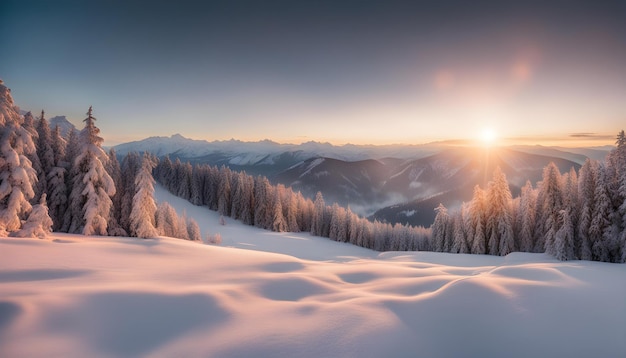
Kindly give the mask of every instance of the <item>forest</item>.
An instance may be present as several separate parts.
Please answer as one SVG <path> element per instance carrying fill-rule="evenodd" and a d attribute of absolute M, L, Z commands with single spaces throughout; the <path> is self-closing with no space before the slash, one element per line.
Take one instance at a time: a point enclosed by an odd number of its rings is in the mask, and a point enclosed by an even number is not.
<path fill-rule="evenodd" d="M 618 135 L 615 147 L 603 162 L 587 160 L 578 173 L 573 169 L 562 175 L 553 163 L 545 167 L 542 180 L 534 185 L 528 181 L 519 196 L 513 199 L 505 176 L 498 167 L 486 188 L 476 187 L 471 201 L 454 211 L 439 205 L 435 220 L 430 229 L 368 220 L 337 204 L 327 205 L 319 191 L 313 200 L 283 185 L 271 185 L 267 178 L 230 170 L 227 166 L 193 165 L 164 158 L 157 158 L 149 153 L 130 153 L 120 160 L 113 149 L 106 153 L 91 106 L 81 131 L 70 131 L 67 137 L 62 136 L 58 127 L 50 128 L 43 111 L 37 119 L 29 112 L 22 116 L 7 87 L 0 82 L 0 236 L 43 237 L 52 231 L 89 235 L 129 236 L 147 238 L 161 235 L 201 241 L 201 233 L 195 220 L 177 214 L 167 203 L 156 204 L 154 197 L 155 180 L 176 195 L 249 225 L 278 232 L 303 232 L 380 251 L 428 251 L 499 255 L 503 256 L 515 251 L 545 252 L 561 260 L 577 259 L 616 262 L 626 262 L 626 138 L 622 130 Z"/>

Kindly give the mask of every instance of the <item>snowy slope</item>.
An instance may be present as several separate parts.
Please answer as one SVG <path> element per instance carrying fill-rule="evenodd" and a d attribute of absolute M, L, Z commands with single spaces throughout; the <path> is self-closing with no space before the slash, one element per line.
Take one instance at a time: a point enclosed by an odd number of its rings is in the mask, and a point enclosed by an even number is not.
<path fill-rule="evenodd" d="M 560 262 L 542 254 L 514 254 L 504 257 L 426 253 L 379 253 L 307 235 L 268 233 L 230 221 L 219 227 L 216 214 L 175 200 L 159 189 L 159 200 L 171 200 L 174 206 L 199 221 L 203 231 L 220 232 L 225 243 L 220 247 L 167 238 L 149 239 L 91 237 L 57 234 L 48 240 L 0 238 L 0 357 L 117 357 L 140 356 L 165 357 L 196 356 L 215 357 L 622 357 L 626 347 L 626 265 L 579 261 Z"/>

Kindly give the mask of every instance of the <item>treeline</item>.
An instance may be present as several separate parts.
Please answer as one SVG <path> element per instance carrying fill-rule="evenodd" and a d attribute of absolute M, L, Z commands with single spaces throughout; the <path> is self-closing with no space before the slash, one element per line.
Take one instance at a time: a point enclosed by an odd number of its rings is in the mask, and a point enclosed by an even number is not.
<path fill-rule="evenodd" d="M 156 180 L 172 193 L 197 205 L 205 206 L 224 216 L 239 220 L 245 224 L 268 230 L 279 232 L 309 232 L 313 235 L 329 238 L 334 241 L 347 242 L 355 245 L 380 251 L 401 251 L 430 250 L 430 230 L 422 227 L 412 227 L 399 224 L 393 225 L 376 221 L 372 222 L 355 214 L 348 208 L 343 208 L 336 204 L 330 205 L 325 204 L 322 194 L 318 192 L 314 201 L 281 184 L 271 185 L 268 179 L 262 176 L 253 177 L 243 172 L 232 171 L 226 166 L 218 167 L 207 165 L 193 165 L 179 161 L 172 162 L 168 156 L 159 162 L 154 172 Z"/>
<path fill-rule="evenodd" d="M 128 154 L 120 164 L 113 150 L 107 153 L 100 147 L 104 139 L 100 137 L 91 106 L 84 121 L 85 127 L 80 132 L 71 130 L 65 138 L 58 127 L 51 129 L 43 111 L 38 119 L 29 112 L 22 116 L 14 103 L 9 89 L 0 81 L 0 235 L 45 237 L 51 231 L 93 235 L 152 237 L 162 235 L 200 241 L 200 231 L 195 220 L 179 217 L 167 202 L 157 206 L 154 200 L 154 181 L 152 173 L 157 159 L 148 155 L 140 156 L 135 153 Z"/>
<path fill-rule="evenodd" d="M 603 162 L 588 159 L 577 173 L 573 168 L 567 173 L 561 174 L 553 162 L 544 168 L 542 180 L 533 187 L 529 181 L 522 189 L 520 196 L 513 199 L 504 173 L 498 168 L 494 171 L 493 178 L 485 190 L 476 185 L 472 201 L 463 204 L 459 210 L 450 213 L 443 205 L 439 205 L 432 229 L 432 243 L 434 251 L 445 252 L 502 255 L 515 251 L 532 252 L 545 252 L 561 260 L 579 259 L 621 263 L 626 262 L 626 136 L 622 130 L 617 137 L 616 145 Z"/>

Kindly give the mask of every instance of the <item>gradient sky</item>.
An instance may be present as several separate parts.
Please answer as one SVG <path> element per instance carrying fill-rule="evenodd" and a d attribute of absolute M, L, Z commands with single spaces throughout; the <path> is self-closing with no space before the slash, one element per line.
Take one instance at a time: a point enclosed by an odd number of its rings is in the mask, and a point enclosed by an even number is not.
<path fill-rule="evenodd" d="M 310 140 L 361 144 L 418 143 L 476 138 L 486 126 L 494 129 L 500 138 L 514 138 L 532 144 L 613 144 L 617 131 L 626 128 L 626 1 L 294 1 L 184 1 L 50 1 L 6 0 L 0 1 L 0 74 L 21 108 L 36 111 L 45 109 L 49 116 L 66 115 L 79 126 L 91 104 L 107 144 L 177 133 L 196 139 L 271 140 L 296 143 Z"/>

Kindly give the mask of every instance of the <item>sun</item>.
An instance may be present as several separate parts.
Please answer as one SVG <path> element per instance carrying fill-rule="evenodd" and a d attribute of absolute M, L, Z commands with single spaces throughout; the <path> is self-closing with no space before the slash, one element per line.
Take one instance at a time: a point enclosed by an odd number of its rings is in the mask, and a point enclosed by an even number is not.
<path fill-rule="evenodd" d="M 482 129 L 480 136 L 480 138 L 484 145 L 489 146 L 493 144 L 496 140 L 497 139 L 497 135 L 494 129 L 490 127 L 486 127 Z"/>

